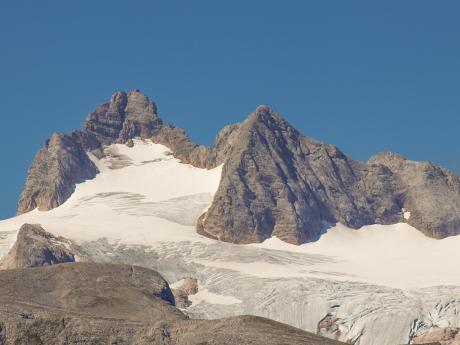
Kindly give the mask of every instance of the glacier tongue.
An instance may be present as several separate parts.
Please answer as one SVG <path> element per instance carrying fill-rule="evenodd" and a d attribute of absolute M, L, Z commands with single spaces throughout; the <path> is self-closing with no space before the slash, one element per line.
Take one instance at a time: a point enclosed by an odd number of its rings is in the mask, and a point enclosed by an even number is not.
<path fill-rule="evenodd" d="M 197 235 L 193 223 L 211 202 L 219 183 L 222 167 L 206 170 L 183 164 L 173 157 L 167 147 L 144 140 L 134 140 L 134 147 L 118 144 L 105 147 L 106 158 L 101 159 L 91 156 L 101 172 L 94 179 L 77 185 L 75 193 L 62 206 L 47 212 L 34 211 L 0 222 L 0 255 L 4 255 L 13 244 L 16 232 L 23 223 L 40 223 L 47 231 L 73 240 L 95 261 L 137 264 L 157 270 L 172 283 L 188 276 L 197 277 L 200 291 L 186 311 L 193 317 L 213 318 L 239 314 L 252 314 L 267 317 L 331 337 L 364 345 L 391 345 L 403 343 L 433 327 L 460 326 L 458 311 L 460 307 L 460 269 L 456 263 L 459 256 L 460 236 L 437 240 L 428 238 L 405 223 L 388 226 L 375 225 L 353 230 L 339 224 L 330 228 L 318 242 L 295 246 L 272 238 L 260 244 L 238 245 L 216 241 Z"/>

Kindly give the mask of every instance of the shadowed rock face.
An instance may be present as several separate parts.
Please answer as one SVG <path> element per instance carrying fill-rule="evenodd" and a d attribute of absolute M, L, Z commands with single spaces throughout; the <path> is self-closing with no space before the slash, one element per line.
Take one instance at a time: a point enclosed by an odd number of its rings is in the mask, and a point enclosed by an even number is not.
<path fill-rule="evenodd" d="M 161 144 L 167 146 L 173 152 L 175 157 L 179 159 L 183 162 L 200 168 L 211 169 L 225 163 L 238 137 L 239 124 L 235 124 L 224 127 L 219 133 L 216 138 L 215 143 L 212 147 L 206 147 L 202 145 L 197 145 L 191 142 L 186 133 L 182 128 L 166 125 L 159 129 L 151 139 L 155 143 Z"/>
<path fill-rule="evenodd" d="M 0 262 L 0 269 L 10 269 L 36 267 L 58 264 L 60 263 L 75 262 L 75 257 L 76 251 L 71 249 L 70 242 L 63 238 L 58 238 L 47 232 L 39 225 L 34 224 L 24 224 L 20 229 L 18 233 L 16 242 L 9 252 Z"/>
<path fill-rule="evenodd" d="M 24 345 L 39 344 L 56 345 L 60 344 L 77 345 L 87 344 L 150 345 L 184 345 L 203 344 L 236 345 L 244 344 L 253 345 L 277 345 L 281 344 L 300 345 L 340 345 L 341 343 L 314 335 L 289 326 L 258 317 L 244 316 L 211 321 L 203 320 L 189 320 L 177 309 L 173 306 L 173 296 L 166 281 L 157 273 L 148 269 L 135 266 L 86 263 L 73 263 L 30 269 L 0 271 L 0 345 L 20 344 Z"/>
<path fill-rule="evenodd" d="M 100 106 L 88 115 L 83 130 L 67 135 L 55 135 L 37 155 L 30 169 L 26 185 L 19 202 L 18 214 L 35 209 L 48 210 L 61 204 L 74 192 L 75 184 L 95 176 L 98 171 L 85 152 L 114 143 L 126 143 L 132 146 L 131 138 L 139 136 L 167 146 L 181 162 L 208 169 L 224 164 L 220 185 L 210 208 L 197 222 L 197 231 L 203 235 L 229 242 L 240 243 L 259 242 L 273 236 L 294 244 L 317 240 L 328 223 L 342 223 L 354 229 L 369 224 L 390 224 L 405 221 L 401 209 L 406 209 L 411 215 L 408 222 L 429 236 L 439 238 L 460 233 L 460 180 L 454 174 L 431 163 L 411 162 L 395 154 L 380 154 L 370 160 L 367 164 L 355 161 L 345 155 L 335 146 L 321 143 L 303 136 L 277 114 L 265 106 L 261 106 L 242 123 L 225 127 L 218 135 L 212 148 L 193 144 L 182 129 L 171 125 L 163 125 L 153 102 L 137 90 L 129 93 L 119 92 L 112 96 L 111 101 Z"/>

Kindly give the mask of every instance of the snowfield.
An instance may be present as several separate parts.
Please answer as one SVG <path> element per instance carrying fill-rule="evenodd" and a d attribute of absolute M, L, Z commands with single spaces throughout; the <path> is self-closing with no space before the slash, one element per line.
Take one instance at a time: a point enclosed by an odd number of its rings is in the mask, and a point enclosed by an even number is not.
<path fill-rule="evenodd" d="M 107 262 L 120 262 L 145 266 L 158 270 L 171 284 L 189 276 L 199 280 L 199 293 L 190 297 L 193 304 L 185 311 L 193 317 L 215 318 L 239 314 L 253 314 L 267 317 L 327 336 L 361 345 L 390 345 L 408 343 L 411 337 L 425 332 L 434 327 L 460 326 L 460 264 L 460 236 L 438 240 L 430 239 L 405 223 L 387 226 L 373 225 L 354 230 L 338 224 L 329 228 L 319 241 L 297 246 L 272 238 L 260 244 L 237 245 L 215 241 L 197 234 L 194 227 L 195 221 L 211 203 L 220 180 L 221 166 L 210 170 L 200 169 L 181 163 L 171 155 L 167 147 L 143 140 L 136 140 L 133 148 L 118 144 L 105 148 L 107 158 L 101 159 L 91 156 L 101 173 L 92 180 L 79 184 L 70 199 L 58 208 L 45 212 L 35 211 L 0 222 L 0 256 L 5 255 L 16 239 L 17 230 L 23 223 L 39 223 L 49 232 L 74 240 L 92 260 Z"/>

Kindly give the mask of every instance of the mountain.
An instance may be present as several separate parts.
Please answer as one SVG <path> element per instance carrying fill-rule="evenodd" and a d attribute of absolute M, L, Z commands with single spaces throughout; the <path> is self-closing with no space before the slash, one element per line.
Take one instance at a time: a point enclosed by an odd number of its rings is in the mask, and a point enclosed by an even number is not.
<path fill-rule="evenodd" d="M 393 153 L 381 153 L 364 163 L 355 161 L 343 153 L 335 146 L 318 142 L 304 136 L 268 107 L 260 105 L 243 123 L 225 127 L 217 136 L 215 144 L 210 148 L 193 144 L 182 129 L 164 124 L 157 114 L 157 106 L 138 90 L 127 93 L 121 92 L 115 93 L 109 102 L 101 105 L 88 115 L 82 130 L 67 135 L 55 134 L 36 155 L 19 201 L 18 215 L 35 209 L 50 210 L 64 203 L 74 191 L 76 184 L 95 177 L 98 172 L 89 154 L 102 159 L 104 146 L 116 143 L 130 143 L 134 137 L 150 139 L 155 143 L 167 146 L 178 159 L 199 168 L 211 169 L 223 164 L 222 177 L 212 205 L 197 221 L 197 230 L 200 234 L 231 243 L 248 243 L 261 242 L 273 236 L 290 243 L 298 244 L 318 240 L 328 225 L 339 223 L 357 229 L 365 225 L 407 222 L 430 237 L 442 238 L 460 233 L 460 178 L 447 170 L 427 162 L 413 162 Z"/>
<path fill-rule="evenodd" d="M 460 236 L 444 236 L 455 233 L 455 220 L 458 177 L 429 162 L 413 162 L 393 153 L 381 153 L 366 163 L 352 160 L 335 147 L 306 138 L 265 105 L 259 107 L 242 123 L 228 126 L 218 133 L 215 144 L 209 147 L 193 144 L 182 129 L 166 124 L 159 124 L 156 107 L 144 106 L 149 120 L 129 127 L 143 128 L 146 136 L 120 137 L 123 125 L 107 126 L 109 116 L 89 117 L 89 121 L 106 123 L 64 135 L 67 144 L 54 147 L 48 142 L 39 158 L 43 170 L 32 169 L 23 197 L 26 205 L 39 204 L 40 211 L 36 208 L 0 222 L 0 255 L 3 267 L 25 267 L 71 260 L 139 266 L 159 272 L 174 289 L 182 312 L 193 319 L 215 320 L 221 331 L 229 318 L 245 315 L 264 317 L 333 339 L 358 345 L 389 345 L 433 341 L 446 342 L 444 338 L 460 329 L 460 270 L 458 265 Z M 77 158 L 87 160 L 95 172 L 94 178 L 77 178 L 80 174 L 71 162 Z M 423 234 L 425 221 L 428 229 L 447 223 L 430 237 Z M 321 229 L 300 226 L 301 222 L 313 224 L 320 222 Z M 151 103 L 139 91 L 133 91 L 135 97 Z M 193 288 L 181 289 L 183 281 L 193 282 Z M 262 221 L 274 227 L 265 232 Z M 58 175 L 53 178 L 47 173 L 47 167 Z M 60 193 L 64 190 L 71 191 L 67 199 Z M 48 200 L 59 200 L 57 207 Z M 410 224 L 418 221 L 418 230 Z"/>
<path fill-rule="evenodd" d="M 195 230 L 196 221 L 211 204 L 219 186 L 223 165 L 210 169 L 198 168 L 182 162 L 165 146 L 146 139 L 134 138 L 131 143 L 104 146 L 101 158 L 88 153 L 99 172 L 96 177 L 78 184 L 69 199 L 60 206 L 48 211 L 34 210 L 0 222 L 0 256 L 14 267 L 27 267 L 31 265 L 59 262 L 61 249 L 78 260 L 143 266 L 159 272 L 174 286 L 188 277 L 197 281 L 198 293 L 191 295 L 183 307 L 185 313 L 194 319 L 218 319 L 247 314 L 270 318 L 310 332 L 359 345 L 390 345 L 406 343 L 437 328 L 460 326 L 457 310 L 460 306 L 460 272 L 456 263 L 459 258 L 460 235 L 438 240 L 427 237 L 407 223 L 365 226 L 358 231 L 339 224 L 330 227 L 320 240 L 298 246 L 289 244 L 274 237 L 259 244 L 237 245 L 200 236 Z M 33 231 L 24 231 L 24 224 L 32 224 Z M 38 229 L 47 229 L 47 234 Z"/>

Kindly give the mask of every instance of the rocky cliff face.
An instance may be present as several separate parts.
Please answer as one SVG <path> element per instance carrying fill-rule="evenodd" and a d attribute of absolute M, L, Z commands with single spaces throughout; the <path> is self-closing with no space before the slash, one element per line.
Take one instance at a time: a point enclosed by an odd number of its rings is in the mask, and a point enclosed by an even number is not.
<path fill-rule="evenodd" d="M 162 125 L 162 121 L 157 115 L 157 106 L 138 90 L 127 93 L 123 92 L 118 92 L 114 94 L 109 102 L 101 105 L 88 115 L 83 128 L 83 132 L 94 134 L 102 144 L 110 144 L 114 142 L 119 142 L 124 143 L 129 139 L 135 137 L 150 138 Z"/>
<path fill-rule="evenodd" d="M 344 154 L 335 146 L 321 143 L 304 136 L 268 107 L 260 106 L 243 123 L 225 127 L 218 135 L 212 148 L 193 144 L 181 128 L 163 124 L 157 113 L 156 105 L 136 90 L 128 93 L 120 92 L 114 94 L 109 102 L 102 105 L 88 115 L 82 130 L 68 135 L 56 135 L 38 152 L 30 170 L 25 189 L 20 198 L 18 213 L 27 212 L 37 207 L 41 210 L 48 210 L 61 204 L 71 195 L 77 183 L 95 176 L 98 171 L 85 152 L 114 143 L 132 144 L 131 137 L 148 138 L 171 149 L 175 157 L 188 164 L 207 169 L 224 164 L 220 186 L 209 209 L 197 222 L 197 229 L 201 234 L 224 241 L 239 243 L 259 242 L 275 235 L 285 241 L 296 244 L 319 239 L 327 224 L 340 222 L 354 229 L 369 224 L 389 224 L 406 221 L 402 208 L 411 214 L 408 222 L 429 236 L 439 238 L 460 233 L 460 180 L 454 174 L 431 163 L 410 162 L 395 154 L 380 154 L 370 160 L 367 164 L 355 161 Z"/>
<path fill-rule="evenodd" d="M 19 199 L 18 214 L 30 211 L 36 208 L 43 211 L 49 210 L 62 204 L 73 193 L 76 184 L 95 177 L 98 171 L 95 166 L 89 158 L 82 145 L 73 135 L 53 134 L 50 140 L 46 142 L 44 148 L 38 151 L 29 170 L 25 187 Z"/>
<path fill-rule="evenodd" d="M 394 175 L 401 195 L 402 206 L 409 214 L 407 222 L 430 237 L 439 238 L 459 234 L 460 230 L 460 178 L 451 172 L 430 162 L 417 162 L 408 160 L 398 154 L 387 152 L 383 152 L 373 157 L 369 160 L 369 164 L 379 164 L 389 168 Z"/>
<path fill-rule="evenodd" d="M 237 129 L 224 165 L 221 182 L 211 207 L 198 221 L 198 231 L 205 235 L 225 241 L 240 243 L 260 242 L 272 236 L 276 236 L 285 241 L 297 244 L 318 239 L 327 223 L 341 222 L 355 229 L 367 224 L 379 223 L 388 224 L 402 220 L 400 198 L 400 191 L 391 170 L 383 166 L 369 165 L 354 161 L 345 155 L 333 145 L 326 145 L 303 136 L 279 116 L 267 107 L 261 106 Z"/>

